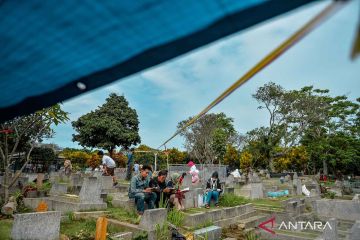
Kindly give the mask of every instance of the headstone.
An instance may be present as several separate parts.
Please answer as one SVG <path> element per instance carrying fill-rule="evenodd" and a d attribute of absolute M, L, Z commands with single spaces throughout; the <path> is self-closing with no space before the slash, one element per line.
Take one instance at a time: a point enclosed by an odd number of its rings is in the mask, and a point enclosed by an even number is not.
<path fill-rule="evenodd" d="M 70 186 L 75 187 L 77 187 L 82 186 L 83 178 L 82 180 L 81 174 L 72 174 L 70 177 Z"/>
<path fill-rule="evenodd" d="M 296 171 L 293 176 L 293 179 L 298 179 L 298 175 Z"/>
<path fill-rule="evenodd" d="M 249 172 L 248 177 L 248 181 L 249 183 L 254 182 L 253 177 L 253 176 L 252 172 Z"/>
<path fill-rule="evenodd" d="M 337 224 L 337 220 L 334 218 L 330 218 L 328 221 L 329 225 L 330 223 L 330 227 L 328 226 L 326 226 L 323 232 L 322 237 L 327 240 L 337 240 L 338 238 Z"/>
<path fill-rule="evenodd" d="M 79 195 L 80 201 L 82 203 L 103 203 L 102 199 L 101 198 L 101 181 L 97 180 L 99 179 L 95 177 L 87 177 L 89 178 L 85 178 Z"/>
<path fill-rule="evenodd" d="M 189 187 L 190 189 L 192 186 L 192 176 L 189 174 L 185 175 L 185 176 L 182 183 L 182 187 L 185 188 Z"/>
<path fill-rule="evenodd" d="M 226 183 L 225 181 L 226 186 L 233 187 L 234 183 L 234 176 L 230 174 L 226 179 Z"/>
<path fill-rule="evenodd" d="M 264 192 L 263 185 L 260 181 L 260 183 L 250 183 L 250 190 L 251 188 L 250 197 L 252 199 L 257 199 L 264 198 Z"/>
<path fill-rule="evenodd" d="M 352 227 L 349 232 L 349 240 L 358 240 L 360 235 L 360 220 L 357 220 Z"/>
<path fill-rule="evenodd" d="M 294 178 L 293 183 L 294 189 L 294 193 L 296 193 L 296 195 L 302 195 L 302 187 L 301 180 L 298 178 Z"/>
<path fill-rule="evenodd" d="M 162 224 L 166 221 L 167 217 L 167 210 L 164 208 L 161 208 L 157 209 L 151 209 L 145 210 L 143 215 L 142 216 L 139 225 L 139 227 L 147 231 L 152 231 L 156 229 L 156 224 Z"/>
<path fill-rule="evenodd" d="M 253 175 L 252 182 L 257 183 L 261 182 L 260 178 L 256 172 L 254 172 Z"/>
<path fill-rule="evenodd" d="M 112 189 L 113 187 L 113 181 L 112 176 L 101 176 L 100 180 L 101 179 L 102 190 L 103 189 Z"/>
<path fill-rule="evenodd" d="M 319 195 L 316 190 L 317 189 L 311 189 L 310 192 L 310 197 L 314 197 L 319 196 Z"/>
<path fill-rule="evenodd" d="M 215 226 L 210 226 L 205 228 L 204 228 L 194 231 L 194 235 L 195 239 L 202 239 L 213 240 L 217 240 L 221 239 L 221 235 L 222 231 L 221 227 Z"/>
<path fill-rule="evenodd" d="M 52 183 L 54 183 L 60 180 L 60 176 L 59 172 L 51 172 L 49 176 L 49 181 Z"/>
<path fill-rule="evenodd" d="M 53 196 L 66 194 L 67 192 L 68 185 L 65 183 L 60 183 L 54 182 L 56 183 L 53 183 L 51 188 L 49 194 Z"/>
<path fill-rule="evenodd" d="M 354 201 L 358 201 L 359 203 L 360 199 L 360 194 L 355 194 L 352 200 Z"/>
<path fill-rule="evenodd" d="M 266 179 L 270 179 L 271 177 L 269 173 L 266 173 Z"/>
<path fill-rule="evenodd" d="M 289 182 L 291 178 L 291 177 L 288 173 L 285 177 L 285 182 Z"/>
<path fill-rule="evenodd" d="M 30 213 L 20 214 L 14 214 L 14 220 L 13 225 L 11 233 L 11 239 L 16 240 L 58 240 L 60 233 L 60 228 L 61 212 L 57 211 L 53 211 L 49 212 Z"/>

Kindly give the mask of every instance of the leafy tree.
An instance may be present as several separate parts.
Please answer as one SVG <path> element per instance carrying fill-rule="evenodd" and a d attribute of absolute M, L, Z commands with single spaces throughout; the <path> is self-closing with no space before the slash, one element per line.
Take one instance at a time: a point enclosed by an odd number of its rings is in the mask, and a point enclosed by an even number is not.
<path fill-rule="evenodd" d="M 253 155 L 248 151 L 243 151 L 240 155 L 240 167 L 244 174 L 245 172 L 247 176 L 248 172 L 249 173 L 251 168 L 253 168 Z"/>
<path fill-rule="evenodd" d="M 238 169 L 239 167 L 240 159 L 240 155 L 239 153 L 234 146 L 230 145 L 227 145 L 226 150 L 224 157 L 224 164 L 229 166 L 231 170 L 232 169 Z"/>
<path fill-rule="evenodd" d="M 65 158 L 70 160 L 72 164 L 73 167 L 78 168 L 84 168 L 87 164 L 87 162 L 91 159 L 93 154 L 88 150 L 83 150 L 75 149 L 77 150 L 64 149 L 61 153 Z"/>
<path fill-rule="evenodd" d="M 304 146 L 299 146 L 295 147 L 292 147 L 290 150 L 286 151 L 286 154 L 274 159 L 274 166 L 277 171 L 289 170 L 302 171 L 306 171 L 309 160 L 309 156 Z M 277 151 L 281 152 L 285 152 L 280 148 L 282 147 L 278 147 Z"/>
<path fill-rule="evenodd" d="M 185 146 L 190 156 L 196 159 L 201 163 L 214 163 L 223 161 L 224 156 L 226 152 L 226 146 L 233 143 L 237 141 L 238 135 L 233 126 L 233 119 L 229 118 L 223 112 L 218 114 L 207 114 L 205 115 L 193 124 L 185 129 L 179 134 L 185 138 Z M 181 130 L 192 117 L 189 118 L 189 119 L 182 121 L 178 124 L 178 130 Z"/>
<path fill-rule="evenodd" d="M 77 121 L 71 123 L 77 134 L 73 134 L 73 141 L 79 142 L 81 146 L 93 148 L 102 148 L 107 150 L 111 155 L 115 148 L 119 146 L 126 149 L 133 145 L 140 143 L 140 137 L 138 133 L 139 129 L 139 123 L 137 114 L 135 109 L 130 108 L 128 103 L 124 96 L 120 96 L 114 93 L 113 93 L 106 99 L 106 103 L 101 106 L 97 109 L 80 117 Z"/>
<path fill-rule="evenodd" d="M 31 160 L 30 156 L 35 146 L 45 138 L 53 136 L 54 132 L 51 128 L 52 124 L 58 124 L 68 120 L 67 113 L 62 110 L 59 104 L 40 110 L 32 114 L 25 116 L 17 117 L 9 121 L 7 121 L 1 124 L 0 151 L 1 165 L 5 172 L 5 175 L 3 184 L 5 201 L 7 201 L 9 196 L 9 188 L 14 185 L 27 163 Z M 25 151 L 25 160 L 20 170 L 11 181 L 9 175 L 10 171 L 9 168 L 14 162 L 13 156 L 19 151 Z"/>
<path fill-rule="evenodd" d="M 57 155 L 53 149 L 52 148 L 44 147 L 35 147 L 30 155 L 32 160 L 45 162 L 50 163 L 51 163 L 56 160 L 57 156 Z"/>

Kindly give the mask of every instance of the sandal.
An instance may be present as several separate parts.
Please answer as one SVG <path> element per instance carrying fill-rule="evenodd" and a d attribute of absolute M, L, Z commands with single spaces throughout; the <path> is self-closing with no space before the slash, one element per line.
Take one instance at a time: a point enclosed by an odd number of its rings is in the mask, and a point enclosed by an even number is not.
<path fill-rule="evenodd" d="M 206 204 L 205 207 L 207 209 L 211 208 L 210 207 L 209 204 Z"/>

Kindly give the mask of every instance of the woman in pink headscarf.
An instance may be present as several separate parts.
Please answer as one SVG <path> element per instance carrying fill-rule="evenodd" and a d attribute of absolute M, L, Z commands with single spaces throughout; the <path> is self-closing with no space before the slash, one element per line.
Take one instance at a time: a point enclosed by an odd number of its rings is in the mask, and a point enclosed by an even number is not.
<path fill-rule="evenodd" d="M 192 184 L 196 184 L 198 183 L 200 179 L 199 178 L 199 170 L 197 170 L 197 169 L 194 162 L 191 161 L 187 164 L 190 168 L 189 174 L 190 173 L 192 177 Z"/>

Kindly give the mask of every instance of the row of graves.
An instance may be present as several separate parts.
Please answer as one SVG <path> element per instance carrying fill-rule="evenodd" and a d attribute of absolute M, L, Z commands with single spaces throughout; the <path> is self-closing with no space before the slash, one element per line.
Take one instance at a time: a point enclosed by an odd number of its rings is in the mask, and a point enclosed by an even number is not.
<path fill-rule="evenodd" d="M 187 231 L 194 238 L 177 238 L 182 239 L 215 239 L 243 239 L 244 234 L 251 233 L 259 235 L 265 239 L 323 239 L 327 240 L 342 239 L 359 240 L 360 232 L 360 205 L 359 196 L 355 195 L 353 200 L 327 199 L 322 199 L 318 182 L 317 176 L 300 176 L 296 173 L 285 174 L 281 181 L 270 174 L 253 172 L 236 178 L 232 175 L 226 176 L 226 166 L 203 165 L 198 168 L 201 181 L 197 184 L 192 184 L 191 175 L 186 175 L 183 181 L 183 188 L 189 188 L 184 203 L 186 209 L 183 213 L 183 223 L 180 229 L 175 226 L 170 226 L 179 232 Z M 112 177 L 102 176 L 100 172 L 86 173 L 77 173 L 67 177 L 60 173 L 53 173 L 48 177 L 52 185 L 49 196 L 43 197 L 29 194 L 24 200 L 25 205 L 38 212 L 19 214 L 14 214 L 14 221 L 11 234 L 11 239 L 59 239 L 60 233 L 60 223 L 68 212 L 73 212 L 75 219 L 97 219 L 96 239 L 106 239 L 106 224 L 115 225 L 124 230 L 113 236 L 113 239 L 132 239 L 136 236 L 146 233 L 149 239 L 158 239 L 158 226 L 167 222 L 168 209 L 162 208 L 158 209 L 146 210 L 137 224 L 112 219 L 107 213 L 108 207 L 105 199 L 112 199 L 111 203 L 114 208 L 122 208 L 129 212 L 134 211 L 134 200 L 128 198 L 128 185 L 122 181 L 118 186 L 113 187 Z M 248 202 L 239 206 L 204 209 L 202 200 L 206 181 L 214 171 L 218 172 L 225 194 L 231 194 L 247 198 Z M 169 166 L 169 176 L 174 172 L 187 172 L 189 168 L 185 165 Z M 126 169 L 119 169 L 114 172 L 119 180 L 124 180 L 126 175 Z M 37 184 L 41 184 L 44 175 L 36 175 Z M 314 228 L 314 222 L 327 228 Z M 22 181 L 26 181 L 26 175 Z M 264 230 L 264 226 L 270 231 Z"/>

